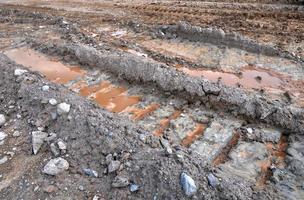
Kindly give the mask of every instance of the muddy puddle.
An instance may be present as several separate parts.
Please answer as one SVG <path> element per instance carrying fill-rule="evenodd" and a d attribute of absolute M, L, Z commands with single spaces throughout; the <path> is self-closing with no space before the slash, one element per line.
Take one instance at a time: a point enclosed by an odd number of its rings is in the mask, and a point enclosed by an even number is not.
<path fill-rule="evenodd" d="M 211 81 L 216 82 L 220 81 L 222 83 L 229 86 L 240 86 L 249 89 L 259 89 L 268 88 L 279 89 L 283 86 L 284 82 L 281 78 L 272 75 L 264 70 L 255 69 L 251 68 L 244 68 L 239 74 L 235 74 L 226 72 L 222 72 L 209 70 L 195 69 L 191 69 L 183 67 L 178 69 L 178 70 L 182 71 L 187 74 L 198 77 L 203 77 Z"/>
<path fill-rule="evenodd" d="M 37 71 L 44 75 L 47 79 L 53 82 L 61 84 L 65 84 L 73 80 L 83 77 L 87 72 L 75 66 L 67 66 L 60 62 L 51 59 L 42 54 L 31 49 L 25 48 L 20 48 L 6 51 L 5 54 L 6 55 L 17 63 L 22 65 L 28 68 L 32 71 Z M 97 85 L 89 86 L 83 81 L 79 81 L 72 85 L 70 89 L 79 89 L 79 93 L 83 96 L 88 97 L 93 100 L 101 106 L 113 112 L 120 112 L 124 110 L 128 107 L 137 103 L 141 100 L 139 96 L 130 96 L 126 94 L 127 90 L 125 87 L 118 87 L 114 85 L 107 81 L 104 81 Z"/>
<path fill-rule="evenodd" d="M 138 103 L 139 102 L 141 98 L 138 96 L 130 96 L 126 94 L 128 90 L 124 87 L 118 87 L 114 85 L 107 81 L 103 81 L 96 85 L 88 86 L 81 87 L 79 91 L 81 95 L 89 98 L 92 99 L 102 107 L 106 108 L 107 109 L 112 112 L 121 112 L 128 108 L 128 107 Z"/>
<path fill-rule="evenodd" d="M 4 52 L 10 59 L 15 61 L 18 64 L 20 64 L 28 68 L 32 71 L 37 71 L 44 75 L 48 80 L 58 83 L 64 84 L 70 81 L 83 76 L 85 73 L 85 71 L 76 66 L 67 66 L 60 62 L 52 60 L 44 55 L 40 53 L 30 49 L 26 48 L 20 48 L 18 49 L 9 50 L 5 52 Z"/>

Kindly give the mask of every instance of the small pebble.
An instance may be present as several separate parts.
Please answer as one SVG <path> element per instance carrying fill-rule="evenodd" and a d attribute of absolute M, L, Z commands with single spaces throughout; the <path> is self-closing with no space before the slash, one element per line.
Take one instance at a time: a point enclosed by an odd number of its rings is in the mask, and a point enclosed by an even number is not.
<path fill-rule="evenodd" d="M 48 85 L 44 85 L 43 87 L 42 85 L 42 91 L 48 91 L 49 90 L 49 86 Z"/>
<path fill-rule="evenodd" d="M 49 100 L 49 104 L 54 105 L 52 106 L 57 105 L 57 100 L 53 98 Z"/>

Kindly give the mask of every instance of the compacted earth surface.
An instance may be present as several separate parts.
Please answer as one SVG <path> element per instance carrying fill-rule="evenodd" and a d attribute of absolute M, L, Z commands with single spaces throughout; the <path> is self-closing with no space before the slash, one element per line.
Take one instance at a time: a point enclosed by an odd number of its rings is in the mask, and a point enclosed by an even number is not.
<path fill-rule="evenodd" d="M 0 0 L 0 199 L 89 199 L 93 200 L 126 199 L 304 199 L 304 10 L 303 1 L 241 0 L 183 1 L 118 0 L 114 1 L 98 0 Z"/>

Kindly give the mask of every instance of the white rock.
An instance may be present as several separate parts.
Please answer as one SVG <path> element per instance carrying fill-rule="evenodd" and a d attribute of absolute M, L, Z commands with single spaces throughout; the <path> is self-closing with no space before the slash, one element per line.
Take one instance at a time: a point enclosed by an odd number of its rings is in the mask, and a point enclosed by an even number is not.
<path fill-rule="evenodd" d="M 15 69 L 14 74 L 16 76 L 20 76 L 25 73 L 27 72 L 27 70 L 19 69 Z"/>
<path fill-rule="evenodd" d="M 58 139 L 58 140 L 57 144 L 60 150 L 66 150 L 67 149 L 66 145 L 63 141 L 62 139 Z"/>
<path fill-rule="evenodd" d="M 35 131 L 33 132 L 32 133 L 32 145 L 33 153 L 36 154 L 37 154 L 39 150 L 44 142 L 45 139 L 47 138 L 48 134 L 44 132 L 40 131 Z"/>
<path fill-rule="evenodd" d="M 21 132 L 19 131 L 14 131 L 13 133 L 13 137 L 19 137 L 21 134 Z"/>
<path fill-rule="evenodd" d="M 69 113 L 71 105 L 70 107 L 70 104 L 68 104 L 64 102 L 62 103 L 61 103 L 57 105 L 57 112 L 60 116 L 61 115 L 65 113 Z"/>
<path fill-rule="evenodd" d="M 43 87 L 42 85 L 42 91 L 49 91 L 49 86 L 48 85 L 44 85 Z"/>
<path fill-rule="evenodd" d="M 4 156 L 4 157 L 0 159 L 0 165 L 6 163 L 8 161 L 8 157 L 6 156 Z"/>
<path fill-rule="evenodd" d="M 59 174 L 63 172 L 69 168 L 69 163 L 64 159 L 60 157 L 51 160 L 45 165 L 42 172 L 49 175 L 55 175 Z"/>
<path fill-rule="evenodd" d="M 6 121 L 6 119 L 4 115 L 2 114 L 0 114 L 0 126 L 4 125 Z"/>
<path fill-rule="evenodd" d="M 57 100 L 53 98 L 49 100 L 49 104 L 53 105 L 57 105 Z"/>
<path fill-rule="evenodd" d="M 253 132 L 253 129 L 251 128 L 247 128 L 247 132 L 250 134 L 254 133 Z"/>
<path fill-rule="evenodd" d="M 7 136 L 7 134 L 3 132 L 0 132 L 0 141 L 4 140 Z"/>

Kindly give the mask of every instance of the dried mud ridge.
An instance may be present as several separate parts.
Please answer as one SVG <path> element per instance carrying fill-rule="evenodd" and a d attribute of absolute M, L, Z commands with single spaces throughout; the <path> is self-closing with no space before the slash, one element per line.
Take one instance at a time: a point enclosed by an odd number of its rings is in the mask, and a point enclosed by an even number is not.
<path fill-rule="evenodd" d="M 180 94 L 184 98 L 191 101 L 198 100 L 202 102 L 208 102 L 211 106 L 236 115 L 241 115 L 253 120 L 260 120 L 266 123 L 274 125 L 298 134 L 303 134 L 304 123 L 304 113 L 303 109 L 295 107 L 283 101 L 278 101 L 274 102 L 261 95 L 247 92 L 241 89 L 228 87 L 224 85 L 210 82 L 200 78 L 187 76 L 187 75 L 161 63 L 154 62 L 131 54 L 121 52 L 119 53 L 102 53 L 97 51 L 93 48 L 86 46 L 71 44 L 37 44 L 33 44 L 32 47 L 37 48 L 43 52 L 53 55 L 66 56 L 71 55 L 73 60 L 77 59 L 79 63 L 87 65 L 91 67 L 97 67 L 102 70 L 107 70 L 130 81 L 134 81 L 146 83 L 153 83 L 163 90 L 172 92 L 174 94 Z"/>
<path fill-rule="evenodd" d="M 250 40 L 246 38 L 241 35 L 234 32 L 232 33 L 225 33 L 222 29 L 212 28 L 202 28 L 198 26 L 193 26 L 186 22 L 181 22 L 176 25 L 167 25 L 160 27 L 156 28 L 156 34 L 158 37 L 170 39 L 178 37 L 189 40 L 189 41 L 198 42 L 210 43 L 216 45 L 232 48 L 237 48 L 245 50 L 249 52 L 271 56 L 276 56 L 286 58 L 300 62 L 304 63 L 303 58 L 293 55 L 289 52 L 267 45 L 263 45 L 256 42 L 257 41 Z"/>
<path fill-rule="evenodd" d="M 24 198 L 85 199 L 186 199 L 190 196 L 195 199 L 300 199 L 304 192 L 303 183 L 304 178 L 303 147 L 303 109 L 296 107 L 284 99 L 273 101 L 263 94 L 208 81 L 202 78 L 192 77 L 165 64 L 140 56 L 118 50 L 109 43 L 98 44 L 96 40 L 86 35 L 79 29 L 62 18 L 44 14 L 1 9 L 1 23 L 24 24 L 33 27 L 48 25 L 60 35 L 59 41 L 50 39 L 44 40 L 35 37 L 45 33 L 38 28 L 29 35 L 17 30 L 1 32 L 1 37 L 16 37 L 15 49 L 4 52 L 12 59 L 0 53 L 0 113 L 5 115 L 6 123 L 0 126 L 0 130 L 8 134 L 2 141 L 0 170 L 4 172 L 0 180 L 0 194 L 2 199 Z M 33 59 L 36 55 L 34 62 L 43 59 L 55 62 L 62 61 L 60 66 L 65 69 L 65 73 L 74 72 L 67 77 L 62 74 L 46 71 L 44 67 L 33 68 L 39 72 L 31 72 L 33 67 L 26 65 L 25 59 Z M 59 156 L 63 158 L 70 164 L 67 170 L 55 176 L 45 175 L 45 165 L 52 159 Z M 47 133 L 46 141 L 41 147 L 37 155 L 32 155 L 33 132 L 39 130 Z M 188 195 L 182 187 L 181 178 L 183 172 L 194 179 L 196 190 L 195 194 Z M 118 105 L 117 99 L 136 100 L 119 108 L 112 105 Z M 17 58 L 7 52 L 14 51 L 25 51 L 23 59 Z M 65 62 L 79 67 L 70 66 L 66 67 Z M 23 167 L 20 163 L 26 163 L 27 167 Z M 117 113 L 107 112 L 104 108 Z M 61 164 L 66 168 L 66 163 Z"/>

